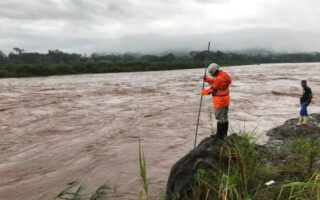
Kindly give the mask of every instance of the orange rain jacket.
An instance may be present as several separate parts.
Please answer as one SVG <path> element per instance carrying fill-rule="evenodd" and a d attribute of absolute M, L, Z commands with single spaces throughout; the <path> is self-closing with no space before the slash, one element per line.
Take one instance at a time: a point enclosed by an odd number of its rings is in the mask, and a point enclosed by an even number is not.
<path fill-rule="evenodd" d="M 205 81 L 211 85 L 212 87 L 206 90 L 207 89 L 203 89 L 201 93 L 204 95 L 212 94 L 214 108 L 216 109 L 223 108 L 229 106 L 230 100 L 229 89 L 229 85 L 230 85 L 232 81 L 230 77 L 227 73 L 222 70 L 220 70 L 218 74 L 215 78 L 214 80 L 208 77 L 205 78 Z"/>

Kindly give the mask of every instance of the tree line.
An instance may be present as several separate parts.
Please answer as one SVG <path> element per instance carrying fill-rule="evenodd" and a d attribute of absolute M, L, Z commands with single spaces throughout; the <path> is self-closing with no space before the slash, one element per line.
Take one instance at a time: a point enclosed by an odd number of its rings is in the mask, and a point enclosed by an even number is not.
<path fill-rule="evenodd" d="M 22 49 L 16 47 L 7 55 L 0 50 L 0 77 L 18 77 L 41 76 L 73 74 L 96 73 L 125 72 L 146 71 L 165 70 L 182 69 L 199 68 L 203 67 L 207 52 L 205 51 L 194 51 L 181 55 L 176 55 L 172 53 L 168 53 L 163 55 L 159 55 L 123 54 L 102 54 L 94 53 L 89 56 L 75 53 L 67 53 L 60 50 L 50 50 L 46 53 L 26 52 Z M 249 64 L 270 63 L 299 62 L 320 62 L 320 52 L 310 53 L 259 53 L 253 54 L 237 53 L 217 51 L 211 51 L 208 56 L 209 62 L 215 62 L 221 65 L 226 66 Z"/>

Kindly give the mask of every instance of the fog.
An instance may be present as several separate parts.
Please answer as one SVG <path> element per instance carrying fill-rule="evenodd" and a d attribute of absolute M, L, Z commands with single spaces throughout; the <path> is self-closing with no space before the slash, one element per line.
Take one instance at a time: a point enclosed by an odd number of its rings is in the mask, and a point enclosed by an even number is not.
<path fill-rule="evenodd" d="M 178 0 L 173 2 L 168 0 L 161 1 L 151 0 L 121 0 L 117 1 L 107 0 L 90 1 L 86 0 L 32 0 L 28 1 L 10 0 L 1 0 L 0 5 L 0 50 L 9 53 L 13 47 L 19 47 L 24 49 L 28 52 L 34 51 L 45 52 L 49 49 L 58 49 L 70 52 L 86 53 L 99 52 L 113 52 L 158 53 L 164 51 L 177 51 L 200 50 L 206 49 L 206 45 L 209 40 L 214 43 L 213 49 L 226 50 L 239 50 L 249 48 L 262 48 L 270 50 L 291 52 L 300 51 L 320 51 L 320 27 L 318 23 L 320 19 L 320 2 L 316 0 L 301 1 L 297 0 L 259 0 L 255 1 L 245 0 L 241 1 L 233 0 Z"/>

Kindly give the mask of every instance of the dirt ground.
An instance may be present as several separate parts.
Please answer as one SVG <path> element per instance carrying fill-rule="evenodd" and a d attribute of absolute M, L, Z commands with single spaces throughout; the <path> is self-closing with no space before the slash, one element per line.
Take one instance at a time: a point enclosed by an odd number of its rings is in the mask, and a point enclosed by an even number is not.
<path fill-rule="evenodd" d="M 0 200 L 48 199 L 52 198 L 65 188 L 67 183 L 76 180 L 86 185 L 89 192 L 105 182 L 118 185 L 117 194 L 110 199 L 137 199 L 139 191 L 142 187 L 139 177 L 138 156 L 138 141 L 140 136 L 147 163 L 147 175 L 150 181 L 150 193 L 153 200 L 164 193 L 169 172 L 172 165 L 194 147 L 193 146 L 202 81 L 203 69 L 169 71 L 85 75 L 41 77 L 37 78 L 0 79 Z M 280 125 L 288 118 L 298 117 L 299 111 L 300 80 L 306 79 L 314 94 L 314 98 L 308 113 L 320 112 L 320 62 L 309 64 L 269 64 L 223 68 L 234 79 L 230 89 L 231 101 L 229 115 L 231 127 L 236 131 L 244 128 L 248 131 L 255 129 L 260 143 L 267 142 L 266 131 L 275 126 Z M 209 112 L 213 110 L 211 96 L 204 97 L 199 130 L 198 141 L 210 135 Z"/>

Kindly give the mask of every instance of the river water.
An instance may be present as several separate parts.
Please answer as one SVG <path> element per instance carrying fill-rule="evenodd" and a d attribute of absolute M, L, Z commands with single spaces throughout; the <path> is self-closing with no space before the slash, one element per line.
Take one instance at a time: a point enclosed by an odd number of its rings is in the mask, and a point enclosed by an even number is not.
<path fill-rule="evenodd" d="M 140 138 L 147 165 L 147 174 L 150 184 L 150 194 L 152 199 L 156 199 L 164 193 L 171 166 L 179 159 L 191 150 L 193 146 L 202 82 L 203 69 L 190 70 L 82 75 L 0 79 L 0 199 L 47 199 L 52 198 L 65 188 L 67 183 L 76 180 L 86 185 L 87 192 L 91 192 L 106 181 L 111 185 L 118 185 L 116 194 L 111 194 L 111 199 L 136 199 L 142 187 L 139 177 L 138 152 L 138 142 Z M 266 64 L 223 68 L 234 79 L 230 89 L 231 99 L 229 115 L 231 127 L 235 131 L 244 130 L 251 131 L 255 129 L 260 144 L 267 141 L 266 131 L 299 114 L 299 96 L 301 92 L 300 80 L 306 79 L 314 94 L 314 98 L 308 113 L 320 112 L 320 63 L 310 63 L 308 64 Z M 209 115 L 213 110 L 211 96 L 204 96 L 199 129 L 198 142 L 208 136 L 211 131 Z"/>

